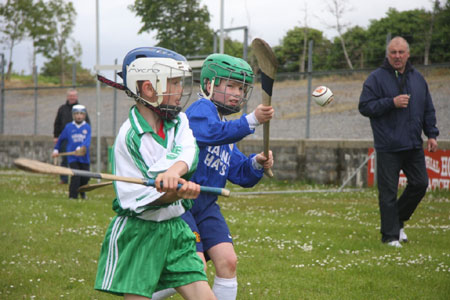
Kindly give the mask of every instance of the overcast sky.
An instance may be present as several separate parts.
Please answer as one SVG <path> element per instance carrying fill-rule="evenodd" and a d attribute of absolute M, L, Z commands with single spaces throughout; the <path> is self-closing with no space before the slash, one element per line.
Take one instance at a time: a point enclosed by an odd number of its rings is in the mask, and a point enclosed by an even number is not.
<path fill-rule="evenodd" d="M 282 38 L 286 35 L 287 31 L 297 26 L 304 26 L 305 6 L 308 13 L 307 22 L 309 26 L 324 32 L 326 37 L 330 39 L 336 36 L 336 32 L 330 28 L 334 20 L 327 8 L 327 1 L 307 0 L 224 0 L 224 28 L 243 26 L 249 26 L 249 44 L 255 36 L 264 39 L 272 46 L 279 45 Z M 155 44 L 154 33 L 137 34 L 141 26 L 140 20 L 126 7 L 134 2 L 133 0 L 98 0 L 100 9 L 99 15 L 100 33 L 100 64 L 113 64 L 116 57 L 120 64 L 125 54 L 131 49 L 142 46 L 151 46 Z M 432 8 L 431 0 L 347 0 L 348 5 L 351 10 L 344 14 L 343 20 L 351 26 L 357 25 L 367 28 L 371 19 L 379 19 L 385 16 L 389 6 L 401 11 L 424 7 L 428 11 Z M 96 62 L 96 0 L 73 0 L 77 13 L 77 17 L 73 37 L 76 41 L 80 42 L 83 50 L 82 59 L 82 66 L 92 70 Z M 19 72 L 23 70 L 27 75 L 31 72 L 31 58 L 32 48 L 30 43 L 22 42 L 15 48 L 13 59 L 15 71 Z M 201 0 L 201 4 L 206 4 L 211 15 L 210 27 L 215 30 L 220 30 L 220 0 Z M 238 31 L 230 34 L 231 38 L 242 41 L 243 37 L 243 31 Z M 38 58 L 38 67 L 42 67 L 42 58 Z M 7 58 L 9 53 L 1 49 Z"/>

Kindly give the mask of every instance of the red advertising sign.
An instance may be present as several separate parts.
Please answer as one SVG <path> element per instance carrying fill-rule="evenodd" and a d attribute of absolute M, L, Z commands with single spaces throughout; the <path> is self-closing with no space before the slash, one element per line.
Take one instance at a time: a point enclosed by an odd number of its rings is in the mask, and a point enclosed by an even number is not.
<path fill-rule="evenodd" d="M 429 189 L 435 189 L 450 190 L 450 150 L 438 150 L 435 152 L 429 152 L 425 149 L 425 159 L 427 171 L 429 179 Z M 375 181 L 375 157 L 373 156 L 368 162 L 368 186 L 373 186 Z M 406 176 L 401 170 L 399 181 L 399 187 L 405 187 L 407 182 Z M 374 148 L 369 148 L 368 155 L 370 156 L 374 152 Z"/>

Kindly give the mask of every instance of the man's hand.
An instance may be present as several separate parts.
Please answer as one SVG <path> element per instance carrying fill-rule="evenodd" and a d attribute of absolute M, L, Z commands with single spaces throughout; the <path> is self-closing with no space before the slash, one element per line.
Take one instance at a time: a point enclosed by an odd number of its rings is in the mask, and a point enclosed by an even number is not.
<path fill-rule="evenodd" d="M 393 98 L 393 101 L 396 108 L 405 108 L 408 106 L 409 102 L 410 96 L 406 94 L 401 94 L 403 95 L 399 95 Z"/>
<path fill-rule="evenodd" d="M 257 154 L 255 158 L 258 163 L 263 166 L 264 169 L 270 169 L 273 165 L 274 162 L 273 159 L 272 151 L 270 149 L 269 151 L 269 158 L 268 158 L 264 156 L 264 152 Z"/>
<path fill-rule="evenodd" d="M 437 150 L 438 144 L 436 140 L 437 139 L 432 138 L 429 138 L 427 142 L 427 150 L 430 152 L 436 152 Z"/>
<path fill-rule="evenodd" d="M 274 110 L 272 106 L 266 106 L 262 104 L 259 104 L 255 109 L 254 111 L 256 119 L 257 119 L 260 124 L 267 122 L 271 120 L 274 114 Z"/>

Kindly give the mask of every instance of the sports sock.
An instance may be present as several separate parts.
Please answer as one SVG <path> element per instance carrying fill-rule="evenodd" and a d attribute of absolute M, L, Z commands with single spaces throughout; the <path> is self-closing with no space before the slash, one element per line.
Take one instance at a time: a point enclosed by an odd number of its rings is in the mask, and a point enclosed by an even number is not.
<path fill-rule="evenodd" d="M 169 288 L 167 289 L 161 290 L 157 292 L 153 293 L 152 298 L 150 299 L 155 300 L 160 300 L 165 299 L 175 294 L 176 294 L 176 290 L 173 288 Z"/>
<path fill-rule="evenodd" d="M 215 276 L 213 287 L 212 289 L 218 300 L 235 300 L 237 296 L 237 286 L 238 286 L 236 277 L 232 278 L 222 278 Z"/>

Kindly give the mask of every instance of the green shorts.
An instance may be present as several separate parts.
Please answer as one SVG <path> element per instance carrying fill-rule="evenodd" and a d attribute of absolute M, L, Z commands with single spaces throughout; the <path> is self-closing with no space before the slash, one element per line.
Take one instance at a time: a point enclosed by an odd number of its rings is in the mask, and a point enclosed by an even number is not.
<path fill-rule="evenodd" d="M 150 298 L 154 292 L 171 287 L 179 287 L 197 281 L 207 281 L 202 260 L 198 256 L 196 252 L 195 237 L 188 225 L 179 217 L 161 222 L 146 221 L 132 217 L 116 216 L 109 226 L 101 249 L 95 285 L 95 289 L 119 295 L 126 293 L 140 295 Z"/>

